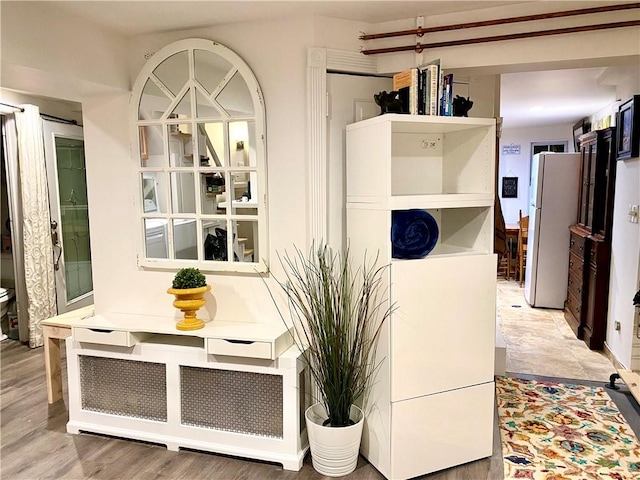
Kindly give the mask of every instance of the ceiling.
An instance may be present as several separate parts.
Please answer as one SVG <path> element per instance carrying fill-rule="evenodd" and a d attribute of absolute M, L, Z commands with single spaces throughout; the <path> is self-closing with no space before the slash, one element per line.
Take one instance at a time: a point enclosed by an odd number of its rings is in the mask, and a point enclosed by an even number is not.
<path fill-rule="evenodd" d="M 221 1 L 215 0 L 191 1 L 87 1 L 53 2 L 59 9 L 96 23 L 125 36 L 155 33 L 223 24 L 294 17 L 301 15 L 319 15 L 369 23 L 378 23 L 415 17 L 426 14 L 436 15 L 509 5 L 515 3 L 506 1 L 443 1 L 439 0 L 413 1 L 351 1 L 329 0 L 320 1 L 304 0 L 292 1 L 250 0 Z M 608 106 L 615 100 L 615 86 L 602 84 L 599 80 L 606 68 L 576 69 L 503 74 L 501 82 L 501 115 L 507 128 L 541 125 L 571 124 Z M 608 2 L 561 2 L 553 1 L 553 11 L 566 10 L 586 7 Z"/>
<path fill-rule="evenodd" d="M 353 1 L 331 0 L 316 1 L 312 0 L 279 1 L 267 0 L 226 0 L 176 1 L 167 0 L 153 1 L 96 1 L 87 0 L 55 2 L 60 9 L 68 11 L 128 36 L 178 30 L 216 25 L 283 18 L 289 18 L 302 15 L 318 15 L 368 23 L 379 23 L 415 17 L 423 15 L 438 15 L 507 5 L 515 2 L 471 0 L 464 1 L 446 0 L 434 0 L 412 1 L 357 0 Z"/>
<path fill-rule="evenodd" d="M 517 128 L 539 126 L 575 124 L 578 120 L 591 115 L 607 107 L 616 100 L 616 89 L 614 85 L 601 84 L 600 80 L 608 69 L 604 67 L 592 68 L 558 70 L 501 74 L 501 109 L 500 114 L 503 118 L 503 126 L 507 128 Z"/>

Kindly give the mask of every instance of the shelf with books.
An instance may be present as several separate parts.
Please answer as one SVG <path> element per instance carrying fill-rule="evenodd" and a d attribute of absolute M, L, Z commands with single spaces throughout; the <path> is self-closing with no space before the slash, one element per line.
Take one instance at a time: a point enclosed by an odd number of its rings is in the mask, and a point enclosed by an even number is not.
<path fill-rule="evenodd" d="M 453 75 L 454 74 L 450 73 L 442 76 L 442 92 L 440 104 L 440 116 L 453 116 Z"/>
<path fill-rule="evenodd" d="M 415 67 L 398 73 L 393 76 L 393 90 L 397 92 L 402 103 L 402 113 L 409 114 L 418 114 L 418 90 L 419 86 L 418 71 Z"/>
<path fill-rule="evenodd" d="M 393 78 L 393 88 L 398 94 L 403 106 L 402 113 L 415 115 L 440 116 L 453 116 L 452 104 L 453 96 L 453 73 L 445 74 L 440 67 L 440 59 L 436 60 L 396 73 Z"/>

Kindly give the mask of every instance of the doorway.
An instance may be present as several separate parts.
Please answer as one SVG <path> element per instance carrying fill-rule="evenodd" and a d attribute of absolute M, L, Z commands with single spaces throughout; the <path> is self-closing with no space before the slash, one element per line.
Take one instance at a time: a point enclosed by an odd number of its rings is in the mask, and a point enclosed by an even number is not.
<path fill-rule="evenodd" d="M 387 77 L 348 74 L 340 73 L 327 73 L 327 87 L 329 111 L 328 116 L 328 216 L 328 241 L 331 246 L 338 251 L 346 251 L 346 125 L 380 115 L 380 107 L 375 103 L 373 95 L 383 90 L 392 91 L 392 79 Z"/>
<path fill-rule="evenodd" d="M 58 314 L 93 304 L 93 289 L 86 174 L 85 153 L 82 127 L 44 119 L 43 124 L 45 155 L 49 193 L 52 244 L 53 244 L 57 310 Z"/>

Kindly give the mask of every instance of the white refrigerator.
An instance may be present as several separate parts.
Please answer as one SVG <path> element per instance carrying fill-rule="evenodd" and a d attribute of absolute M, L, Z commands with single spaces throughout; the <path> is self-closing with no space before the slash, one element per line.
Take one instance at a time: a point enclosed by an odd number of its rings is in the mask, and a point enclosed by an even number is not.
<path fill-rule="evenodd" d="M 577 216 L 580 174 L 580 153 L 540 153 L 533 156 L 531 178 L 529 216 L 529 225 L 526 260 L 524 293 L 526 301 L 533 307 L 563 309 L 567 291 L 570 232 L 568 228 L 577 222 Z"/>

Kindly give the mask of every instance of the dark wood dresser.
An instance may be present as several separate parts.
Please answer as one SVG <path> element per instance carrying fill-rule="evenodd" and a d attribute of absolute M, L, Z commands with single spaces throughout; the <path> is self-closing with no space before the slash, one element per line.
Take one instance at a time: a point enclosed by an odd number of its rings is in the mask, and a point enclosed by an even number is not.
<path fill-rule="evenodd" d="M 570 243 L 569 270 L 567 299 L 565 303 L 565 318 L 575 334 L 579 338 L 583 338 L 583 321 L 584 297 L 583 293 L 584 287 L 584 281 L 585 249 L 587 245 L 586 239 L 589 233 L 577 225 L 570 226 Z"/>
<path fill-rule="evenodd" d="M 577 337 L 584 340 L 591 349 L 602 349 L 605 341 L 607 321 L 611 239 L 616 160 L 615 143 L 615 131 L 613 127 L 588 133 L 580 137 L 581 163 L 581 182 L 578 205 L 578 223 L 570 227 L 570 251 L 567 299 L 565 303 L 565 318 Z"/>

